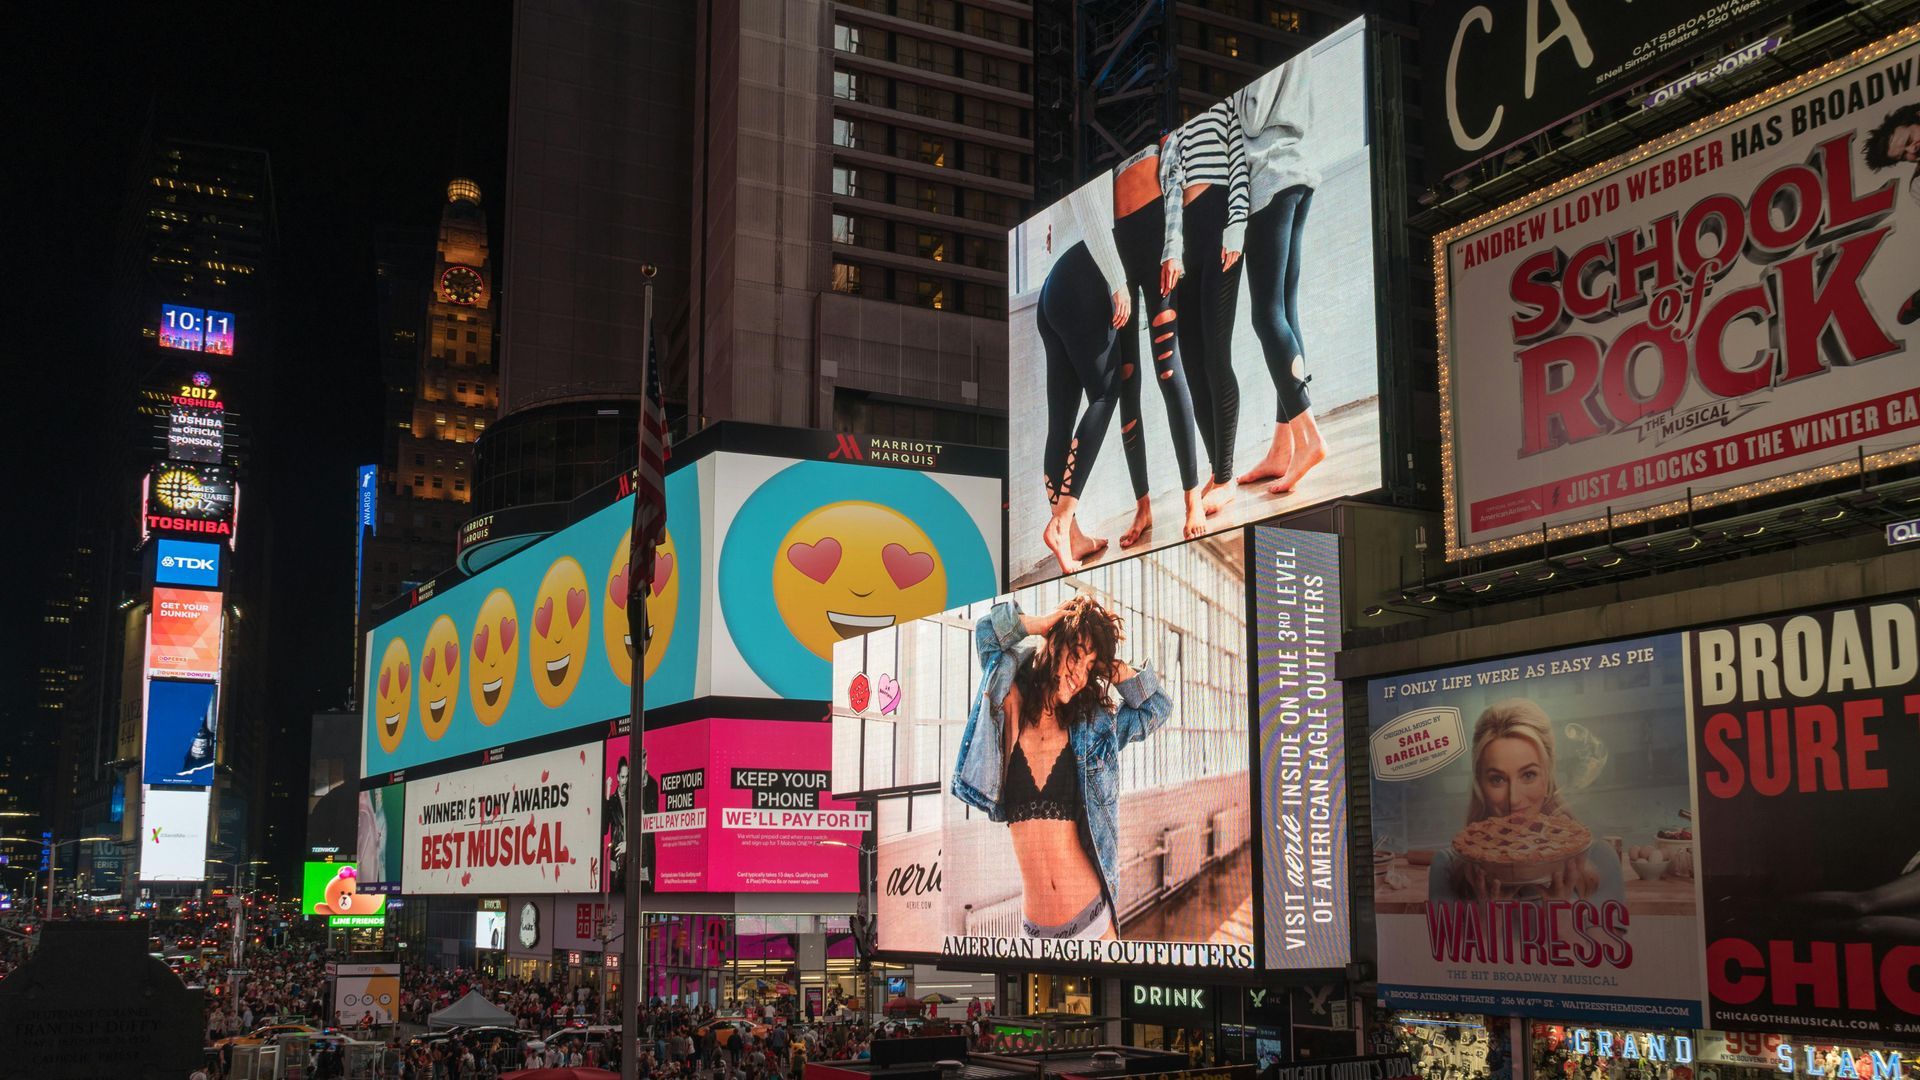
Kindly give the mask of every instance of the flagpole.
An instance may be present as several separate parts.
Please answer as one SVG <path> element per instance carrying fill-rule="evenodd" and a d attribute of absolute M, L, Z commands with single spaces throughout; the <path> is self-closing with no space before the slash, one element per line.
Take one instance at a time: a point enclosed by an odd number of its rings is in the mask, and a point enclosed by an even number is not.
<path fill-rule="evenodd" d="M 639 1080 L 640 1005 L 645 993 L 644 946 L 647 935 L 644 924 L 643 885 L 645 758 L 644 660 L 649 620 L 645 601 L 651 590 L 652 573 L 641 573 L 640 561 L 633 557 L 644 540 L 636 528 L 630 542 L 629 558 L 630 596 L 628 611 L 630 635 L 637 612 L 641 633 L 633 636 L 639 647 L 632 649 L 630 680 L 630 778 L 628 796 L 625 801 L 627 852 L 624 862 L 623 930 L 621 976 L 622 997 L 621 1080 Z M 638 421 L 641 431 L 635 446 L 644 444 L 653 351 L 653 281 L 657 268 L 648 263 L 640 269 L 644 277 L 643 336 Z M 648 485 L 636 484 L 636 500 L 648 497 Z"/>

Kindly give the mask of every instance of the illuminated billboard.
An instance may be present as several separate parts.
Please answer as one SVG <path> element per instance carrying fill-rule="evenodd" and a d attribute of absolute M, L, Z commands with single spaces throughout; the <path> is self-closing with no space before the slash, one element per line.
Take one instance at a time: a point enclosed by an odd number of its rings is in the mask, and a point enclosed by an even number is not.
<path fill-rule="evenodd" d="M 219 466 L 169 462 L 155 466 L 146 478 L 143 511 L 143 536 L 153 532 L 190 534 L 231 539 L 237 505 L 237 486 L 227 471 Z"/>
<path fill-rule="evenodd" d="M 164 348 L 232 356 L 234 345 L 234 318 L 233 313 L 163 302 L 158 327 L 159 345 Z"/>
<path fill-rule="evenodd" d="M 149 676 L 217 679 L 220 673 L 222 636 L 222 594 L 218 592 L 155 586 L 148 626 L 147 668 Z"/>
<path fill-rule="evenodd" d="M 382 1025 L 393 1023 L 400 1014 L 400 965 L 396 963 L 376 964 L 335 964 L 334 993 L 334 1015 L 339 1025 L 348 1026 L 361 1024 Z"/>
<path fill-rule="evenodd" d="M 1375 203 L 1365 23 L 1355 20 L 1085 186 L 1011 230 L 1008 284 L 1010 367 L 1009 581 L 1015 587 L 1380 486 L 1381 480 L 1379 297 L 1376 287 Z"/>
<path fill-rule="evenodd" d="M 505 934 L 506 924 L 506 916 L 504 911 L 475 911 L 474 916 L 474 947 L 479 950 L 503 950 L 506 946 Z"/>
<path fill-rule="evenodd" d="M 889 953 L 973 964 L 1051 962 L 1074 966 L 1255 969 L 1255 831 L 1251 800 L 1245 553 L 1241 533 L 1232 532 L 1157 551 L 848 641 L 835 650 L 834 791 L 877 793 L 878 947 Z"/>
<path fill-rule="evenodd" d="M 1920 1011 L 1912 930 L 1914 791 L 1920 772 L 1920 602 L 1905 596 L 1372 679 L 1368 686 L 1380 997 L 1387 1007 L 1444 1007 L 1609 1023 L 1628 1011 L 1686 1028 L 1754 1027 L 1831 1038 L 1835 1031 L 1898 1031 Z"/>
<path fill-rule="evenodd" d="M 646 758 L 635 768 L 627 735 L 607 740 L 607 810 L 603 826 L 607 865 L 618 870 L 625 830 L 620 814 L 625 798 L 640 797 L 644 813 L 644 841 L 653 892 L 852 892 L 858 889 L 858 852 L 872 815 L 831 796 L 831 728 L 816 721 L 775 721 L 714 718 L 668 726 L 646 734 Z M 634 778 L 644 778 L 639 791 L 633 791 Z"/>
<path fill-rule="evenodd" d="M 224 456 L 225 414 L 223 410 L 187 405 L 174 405 L 168 411 L 167 456 L 170 460 L 214 464 L 221 462 Z"/>
<path fill-rule="evenodd" d="M 1346 751 L 1342 685 L 1332 674 L 1341 639 L 1339 538 L 1333 534 L 1261 526 L 1253 528 L 1254 638 L 1257 660 L 1265 967 L 1290 970 L 1344 968 L 1351 958 Z"/>
<path fill-rule="evenodd" d="M 648 706 L 658 707 L 706 696 L 828 699 L 833 645 L 844 637 L 990 595 L 998 588 L 1000 480 L 991 476 L 871 464 L 887 440 L 844 436 L 862 463 L 714 451 L 667 476 L 667 536 L 656 557 L 648 628 L 636 635 L 627 617 L 632 496 L 606 506 L 374 627 L 367 633 L 365 775 L 378 775 L 535 736 L 597 723 L 629 714 L 633 650 L 641 649 Z M 827 433 L 782 432 L 802 446 Z"/>
<path fill-rule="evenodd" d="M 600 887 L 602 745 L 597 743 L 551 751 L 407 782 L 402 851 L 403 891 L 410 895 L 449 894 L 474 891 L 593 892 Z"/>
<path fill-rule="evenodd" d="M 150 679 L 147 683 L 144 746 L 142 757 L 142 782 L 155 788 L 212 786 L 218 733 L 217 682 L 196 680 Z"/>
<path fill-rule="evenodd" d="M 358 794 L 358 804 L 355 853 L 360 873 L 359 887 L 362 891 L 396 893 L 400 891 L 403 875 L 402 842 L 404 831 L 405 783 L 395 783 L 362 790 Z"/>
<path fill-rule="evenodd" d="M 155 584 L 185 586 L 215 589 L 219 586 L 221 549 L 218 544 L 204 542 L 160 539 L 157 544 L 154 578 Z"/>
<path fill-rule="evenodd" d="M 1458 559 L 1675 516 L 1920 458 L 1920 401 L 1910 374 L 1920 253 L 1902 239 L 1920 226 L 1920 204 L 1904 192 L 1914 173 L 1893 144 L 1920 95 L 1911 73 L 1920 56 L 1920 27 L 1908 30 L 1620 156 L 1440 235 L 1435 241 L 1447 558 Z"/>
<path fill-rule="evenodd" d="M 366 895 L 359 890 L 359 866 L 353 862 L 309 861 L 303 864 L 301 911 L 302 916 L 326 918 L 329 926 L 381 926 L 385 924 L 386 895 Z"/>
<path fill-rule="evenodd" d="M 139 875 L 142 882 L 199 882 L 205 880 L 209 808 L 211 796 L 210 789 L 168 790 L 142 785 Z"/>

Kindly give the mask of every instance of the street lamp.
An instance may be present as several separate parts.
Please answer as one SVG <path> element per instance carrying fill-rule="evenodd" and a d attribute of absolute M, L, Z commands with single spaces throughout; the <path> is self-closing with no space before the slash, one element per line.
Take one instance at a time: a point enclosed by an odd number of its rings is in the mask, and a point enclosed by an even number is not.
<path fill-rule="evenodd" d="M 877 891 L 877 867 L 874 861 L 877 851 L 876 847 L 865 843 L 853 844 L 844 841 L 828 839 L 820 841 L 822 845 L 856 849 L 863 858 L 865 872 L 861 885 L 853 928 L 857 953 L 865 971 L 862 988 L 866 1008 L 870 1015 L 875 1012 L 876 997 L 869 935 L 873 926 L 873 914 L 877 904 L 877 899 L 869 903 L 869 888 Z"/>
<path fill-rule="evenodd" d="M 57 874 L 57 852 L 59 848 L 77 844 L 99 842 L 113 842 L 119 838 L 108 836 L 90 836 L 55 842 L 21 837 L 0 837 L 0 842 L 9 842 L 30 844 L 47 848 L 49 855 L 48 861 L 47 902 L 45 917 L 48 922 L 54 918 L 54 903 L 55 881 Z"/>

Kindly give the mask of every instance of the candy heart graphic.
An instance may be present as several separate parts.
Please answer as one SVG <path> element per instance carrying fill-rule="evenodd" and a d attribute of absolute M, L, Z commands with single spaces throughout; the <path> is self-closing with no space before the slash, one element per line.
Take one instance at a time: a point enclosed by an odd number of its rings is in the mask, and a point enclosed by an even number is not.
<path fill-rule="evenodd" d="M 900 705 L 902 694 L 901 684 L 891 674 L 881 673 L 876 680 L 877 699 L 881 715 L 888 715 L 894 713 Z"/>
<path fill-rule="evenodd" d="M 928 552 L 910 552 L 901 544 L 889 543 L 882 550 L 882 562 L 889 576 L 899 588 L 906 589 L 923 581 L 933 572 L 935 565 L 934 557 Z"/>
<path fill-rule="evenodd" d="M 670 553 L 661 553 L 656 555 L 651 586 L 652 595 L 659 595 L 667 582 L 671 577 L 675 557 Z"/>
<path fill-rule="evenodd" d="M 568 619 L 570 625 L 578 626 L 586 610 L 587 596 L 585 589 L 569 588 L 566 597 Z"/>
<path fill-rule="evenodd" d="M 382 670 L 380 674 L 379 683 L 379 692 L 382 697 L 386 696 L 390 693 L 390 689 L 392 678 L 391 672 L 387 670 Z"/>
<path fill-rule="evenodd" d="M 619 570 L 609 580 L 608 590 L 610 603 L 617 607 L 622 609 L 626 608 L 630 588 L 629 579 L 630 564 L 622 564 Z"/>
<path fill-rule="evenodd" d="M 429 680 L 433 680 L 435 671 L 437 651 L 430 650 L 425 653 L 423 660 L 423 676 Z"/>
<path fill-rule="evenodd" d="M 553 609 L 553 598 L 549 597 L 536 608 L 534 620 L 537 634 L 542 637 L 548 636 L 552 625 Z"/>
<path fill-rule="evenodd" d="M 482 660 L 486 658 L 490 632 L 490 628 L 483 625 L 476 632 L 474 636 L 474 649 L 476 657 Z"/>
<path fill-rule="evenodd" d="M 512 648 L 517 630 L 517 620 L 510 618 L 501 619 L 501 648 L 506 649 Z"/>
<path fill-rule="evenodd" d="M 854 676 L 849 685 L 849 705 L 856 712 L 864 712 L 868 706 L 870 701 L 870 687 L 868 678 L 863 672 Z"/>
<path fill-rule="evenodd" d="M 810 545 L 796 542 L 787 549 L 786 557 L 793 566 L 815 582 L 824 584 L 831 577 L 841 561 L 842 549 L 838 540 L 830 536 Z"/>
<path fill-rule="evenodd" d="M 457 652 L 456 647 L 452 642 L 448 642 L 443 647 L 443 659 L 445 670 L 452 670 L 457 660 Z"/>
<path fill-rule="evenodd" d="M 410 665 L 403 663 L 398 666 L 398 681 L 399 689 L 403 691 L 407 688 L 410 674 Z"/>

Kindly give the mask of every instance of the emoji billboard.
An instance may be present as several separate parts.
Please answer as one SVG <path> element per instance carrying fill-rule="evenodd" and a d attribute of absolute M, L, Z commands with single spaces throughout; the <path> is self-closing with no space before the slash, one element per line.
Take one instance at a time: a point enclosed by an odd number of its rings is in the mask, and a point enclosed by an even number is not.
<path fill-rule="evenodd" d="M 629 715 L 633 650 L 641 649 L 648 709 L 715 696 L 827 701 L 830 695 L 832 646 L 841 639 L 923 616 L 997 592 L 1000 575 L 1001 480 L 988 469 L 945 471 L 952 462 L 974 468 L 963 448 L 939 447 L 914 462 L 889 458 L 888 440 L 779 429 L 747 429 L 764 443 L 821 451 L 817 459 L 719 449 L 682 462 L 667 478 L 668 528 L 656 556 L 647 625 L 639 630 L 627 620 L 632 496 L 599 507 L 576 505 L 571 524 L 462 580 L 433 582 L 430 595 L 368 632 L 363 776 L 375 776 Z"/>

